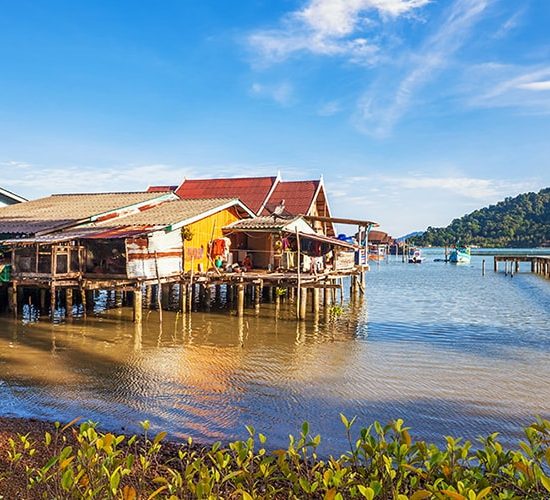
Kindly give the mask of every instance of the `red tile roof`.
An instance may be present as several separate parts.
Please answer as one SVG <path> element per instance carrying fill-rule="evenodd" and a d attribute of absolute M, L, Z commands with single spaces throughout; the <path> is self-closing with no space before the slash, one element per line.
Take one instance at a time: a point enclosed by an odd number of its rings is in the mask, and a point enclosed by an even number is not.
<path fill-rule="evenodd" d="M 276 187 L 267 204 L 268 209 L 265 213 L 269 213 L 284 200 L 285 204 L 285 211 L 294 215 L 307 215 L 320 184 L 320 180 L 310 180 L 306 181 L 281 181 Z"/>
<path fill-rule="evenodd" d="M 226 198 L 230 197 L 238 198 L 249 208 L 254 212 L 258 213 L 268 196 L 273 186 L 277 180 L 277 177 L 252 177 L 248 178 L 232 178 L 218 179 L 186 180 L 177 188 L 176 193 L 181 199 L 189 199 Z"/>

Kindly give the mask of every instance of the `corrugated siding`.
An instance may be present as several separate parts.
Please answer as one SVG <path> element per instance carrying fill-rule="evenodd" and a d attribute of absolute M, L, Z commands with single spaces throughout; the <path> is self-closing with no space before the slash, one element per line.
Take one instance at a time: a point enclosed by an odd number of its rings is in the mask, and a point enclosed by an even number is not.
<path fill-rule="evenodd" d="M 185 227 L 193 234 L 191 240 L 187 241 L 184 240 L 184 268 L 185 272 L 191 271 L 192 267 L 194 271 L 198 271 L 198 265 L 201 264 L 202 269 L 205 271 L 212 266 L 208 258 L 208 245 L 212 239 L 223 237 L 222 228 L 240 219 L 237 215 L 234 208 L 230 208 L 219 212 L 213 215 Z"/>
<path fill-rule="evenodd" d="M 167 233 L 162 231 L 158 231 L 147 237 L 135 238 L 128 238 L 126 241 L 127 253 L 127 272 L 129 278 L 144 279 L 153 279 L 172 276 L 180 274 L 182 270 L 182 240 L 180 231 L 174 231 Z"/>

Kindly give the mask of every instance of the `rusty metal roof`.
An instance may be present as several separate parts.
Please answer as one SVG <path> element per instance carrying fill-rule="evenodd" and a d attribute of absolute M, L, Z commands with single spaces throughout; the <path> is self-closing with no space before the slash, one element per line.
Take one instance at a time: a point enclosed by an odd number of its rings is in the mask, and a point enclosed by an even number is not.
<path fill-rule="evenodd" d="M 145 206 L 143 210 L 127 215 L 79 225 L 65 230 L 28 238 L 22 238 L 5 240 L 4 244 L 12 244 L 49 243 L 87 239 L 115 239 L 131 237 L 149 233 L 156 230 L 170 229 L 174 225 L 189 224 L 225 208 L 235 206 L 244 211 L 239 201 L 235 199 L 218 199 L 188 200 L 173 199 L 153 206 Z"/>
<path fill-rule="evenodd" d="M 186 180 L 176 189 L 176 194 L 183 199 L 200 199 L 216 197 L 230 197 L 239 199 L 256 214 L 264 204 L 274 185 L 278 181 L 278 177 L 248 177 L 246 178 L 227 178 L 223 179 L 219 178 L 207 179 Z"/>
<path fill-rule="evenodd" d="M 56 195 L 0 208 L 0 235 L 33 235 L 40 232 L 51 231 L 87 220 L 105 213 L 123 209 L 168 195 L 168 193 L 122 192 L 120 193 L 66 194 Z"/>
<path fill-rule="evenodd" d="M 225 228 L 228 230 L 236 230 L 240 231 L 244 230 L 257 231 L 282 231 L 290 224 L 300 218 L 300 216 L 285 217 L 273 216 L 261 216 L 248 219 L 244 219 L 233 223 Z"/>

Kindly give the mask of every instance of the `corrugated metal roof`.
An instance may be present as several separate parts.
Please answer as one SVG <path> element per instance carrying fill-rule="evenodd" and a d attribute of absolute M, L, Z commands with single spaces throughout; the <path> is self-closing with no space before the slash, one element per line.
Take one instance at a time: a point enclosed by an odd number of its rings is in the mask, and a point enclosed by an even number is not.
<path fill-rule="evenodd" d="M 237 202 L 236 199 L 216 199 L 192 200 L 170 200 L 152 207 L 148 207 L 142 211 L 106 220 L 81 225 L 46 235 L 25 239 L 12 239 L 5 242 L 6 244 L 39 242 L 47 243 L 85 239 L 111 239 L 131 237 L 157 230 L 195 218 L 214 210 Z"/>
<path fill-rule="evenodd" d="M 199 216 L 204 213 L 227 204 L 235 200 L 231 198 L 213 198 L 211 199 L 173 200 L 162 203 L 146 210 L 101 223 L 98 227 L 106 227 L 110 226 L 115 227 L 141 225 L 148 225 L 152 227 L 165 227 L 174 224 Z"/>
<path fill-rule="evenodd" d="M 319 187 L 320 181 L 316 180 L 308 180 L 304 181 L 283 181 L 279 182 L 271 195 L 267 204 L 267 210 L 264 210 L 264 214 L 269 213 L 284 200 L 284 208 L 286 212 L 295 215 L 303 214 L 304 215 L 308 214 L 310 208 L 313 202 L 316 193 Z"/>
<path fill-rule="evenodd" d="M 218 197 L 230 197 L 239 199 L 256 214 L 265 202 L 273 186 L 277 180 L 277 177 L 250 177 L 248 178 L 203 179 L 195 180 L 185 180 L 175 192 L 181 199 L 200 199 Z"/>
<path fill-rule="evenodd" d="M 34 234 L 66 226 L 111 211 L 125 208 L 157 198 L 163 194 L 157 193 L 133 192 L 117 193 L 69 194 L 53 195 L 48 197 L 0 208 L 0 234 Z"/>
<path fill-rule="evenodd" d="M 262 216 L 249 219 L 238 220 L 225 228 L 229 230 L 233 230 L 270 231 L 280 231 L 293 222 L 301 217 L 284 218 L 273 216 Z"/>

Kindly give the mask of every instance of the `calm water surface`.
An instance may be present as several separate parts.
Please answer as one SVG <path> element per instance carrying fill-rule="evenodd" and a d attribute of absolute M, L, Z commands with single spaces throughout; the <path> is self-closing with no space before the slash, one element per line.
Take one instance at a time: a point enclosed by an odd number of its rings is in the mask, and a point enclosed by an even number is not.
<path fill-rule="evenodd" d="M 432 261 L 442 255 L 431 249 L 424 264 L 415 266 L 395 260 L 373 265 L 368 280 L 366 300 L 352 304 L 345 302 L 343 315 L 334 321 L 311 317 L 306 324 L 297 324 L 291 310 L 283 311 L 276 320 L 272 304 L 264 304 L 259 318 L 250 309 L 243 321 L 225 312 L 193 313 L 184 320 L 180 315 L 166 312 L 161 326 L 157 312 L 146 313 L 142 329 L 135 328 L 128 309 L 108 311 L 95 318 L 53 325 L 45 321 L 27 324 L 0 317 L 0 415 L 67 421 L 82 415 L 115 430 L 137 430 L 137 422 L 148 418 L 156 428 L 169 430 L 174 437 L 191 435 L 199 441 L 226 440 L 245 436 L 244 425 L 249 423 L 268 435 L 270 447 L 282 447 L 305 419 L 311 422 L 313 431 L 322 433 L 325 452 L 341 452 L 346 448 L 338 414 L 357 415 L 360 425 L 402 417 L 418 437 L 441 442 L 442 436 L 451 433 L 473 438 L 499 429 L 508 443 L 519 438 L 521 426 L 530 423 L 536 414 L 550 417 L 550 282 L 525 272 L 512 277 L 492 273 L 492 260 L 487 260 L 487 276 L 481 277 L 481 257 L 474 257 L 471 266 L 456 266 Z"/>

